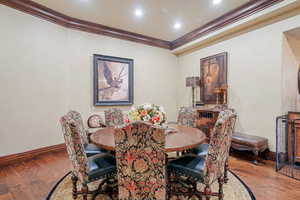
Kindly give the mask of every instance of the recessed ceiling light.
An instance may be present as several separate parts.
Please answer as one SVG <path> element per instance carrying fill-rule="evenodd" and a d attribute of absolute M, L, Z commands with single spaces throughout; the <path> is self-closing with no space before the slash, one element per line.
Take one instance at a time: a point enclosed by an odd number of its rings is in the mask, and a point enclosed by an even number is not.
<path fill-rule="evenodd" d="M 174 28 L 176 29 L 180 29 L 181 27 L 181 23 L 177 22 L 174 24 Z"/>
<path fill-rule="evenodd" d="M 213 0 L 213 4 L 217 5 L 218 4 L 222 2 L 222 0 Z"/>
<path fill-rule="evenodd" d="M 139 17 L 143 15 L 143 11 L 140 9 L 136 9 L 135 11 L 135 15 Z"/>

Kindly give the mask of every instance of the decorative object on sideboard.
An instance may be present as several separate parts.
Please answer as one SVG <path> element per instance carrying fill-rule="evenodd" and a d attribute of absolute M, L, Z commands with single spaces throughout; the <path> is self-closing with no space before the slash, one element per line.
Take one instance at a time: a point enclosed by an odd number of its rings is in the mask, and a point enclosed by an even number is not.
<path fill-rule="evenodd" d="M 223 103 L 221 104 L 227 104 L 228 92 L 228 86 L 229 85 L 225 84 L 221 87 L 222 96 L 223 100 Z"/>
<path fill-rule="evenodd" d="M 196 101 L 196 107 L 202 106 L 206 105 L 201 101 Z"/>
<path fill-rule="evenodd" d="M 195 88 L 199 86 L 200 86 L 200 77 L 194 76 L 192 77 L 187 77 L 186 80 L 186 87 L 191 87 L 192 89 L 192 107 L 195 107 Z"/>
<path fill-rule="evenodd" d="M 220 88 L 215 88 L 214 91 L 214 93 L 216 97 L 216 104 L 221 104 L 221 100 L 222 92 Z"/>
<path fill-rule="evenodd" d="M 215 88 L 214 92 L 216 96 L 216 104 L 227 104 L 227 90 L 228 86 L 224 84 L 223 86 L 219 88 Z"/>
<path fill-rule="evenodd" d="M 114 57 L 94 54 L 94 105 L 97 106 L 127 105 L 133 105 L 133 69 L 134 61 L 133 59 Z"/>
<path fill-rule="evenodd" d="M 288 114 L 280 116 L 276 118 L 276 171 L 289 177 L 296 178 L 294 179 L 300 180 L 300 112 L 288 112 Z"/>
<path fill-rule="evenodd" d="M 227 104 L 227 60 L 228 54 L 229 53 L 226 52 L 207 57 L 200 60 L 200 66 L 201 76 L 202 78 L 200 87 L 201 89 L 201 93 L 200 97 L 202 101 L 206 104 L 217 104 L 218 102 L 219 101 L 224 103 L 225 101 Z M 224 97 L 224 101 L 220 101 L 220 96 Z M 226 94 L 226 99 L 225 97 Z"/>

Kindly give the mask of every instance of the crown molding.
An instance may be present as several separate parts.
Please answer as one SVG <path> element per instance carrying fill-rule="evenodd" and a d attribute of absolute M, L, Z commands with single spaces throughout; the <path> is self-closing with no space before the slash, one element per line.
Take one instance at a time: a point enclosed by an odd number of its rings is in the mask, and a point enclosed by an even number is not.
<path fill-rule="evenodd" d="M 169 41 L 163 40 L 148 36 L 115 28 L 79 19 L 71 17 L 51 9 L 33 1 L 29 0 L 0 0 L 0 4 L 6 5 L 7 6 L 40 18 L 44 19 L 53 23 L 69 28 L 83 31 L 96 34 L 103 35 L 115 38 L 131 41 L 161 48 L 173 50 L 190 42 L 210 33 L 222 28 L 239 20 L 250 16 L 269 7 L 281 2 L 285 0 L 252 0 L 245 4 L 227 13 L 216 19 L 173 41 Z"/>
<path fill-rule="evenodd" d="M 171 50 L 173 50 L 190 42 L 204 36 L 217 30 L 223 28 L 228 25 L 250 16 L 269 7 L 281 2 L 285 0 L 253 0 L 225 14 L 206 24 L 198 28 L 171 42 Z"/>
<path fill-rule="evenodd" d="M 29 14 L 46 20 L 59 25 L 63 26 L 67 28 L 75 29 L 91 33 L 108 36 L 115 38 L 136 42 L 152 46 L 168 49 L 170 49 L 170 42 L 152 37 L 147 36 L 107 26 L 75 18 L 66 15 L 51 9 L 33 1 L 29 0 L 0 0 L 0 4 L 2 4 L 18 10 Z"/>
<path fill-rule="evenodd" d="M 185 55 L 201 49 L 203 49 L 213 45 L 233 38 L 241 35 L 264 27 L 287 19 L 295 16 L 300 15 L 300 2 L 296 2 L 299 0 L 296 0 L 291 3 L 287 2 L 278 6 L 275 6 L 265 11 L 257 13 L 250 18 L 245 19 L 238 22 L 231 26 L 224 27 L 224 28 L 213 32 L 178 48 L 172 51 L 173 55 L 180 56 Z"/>

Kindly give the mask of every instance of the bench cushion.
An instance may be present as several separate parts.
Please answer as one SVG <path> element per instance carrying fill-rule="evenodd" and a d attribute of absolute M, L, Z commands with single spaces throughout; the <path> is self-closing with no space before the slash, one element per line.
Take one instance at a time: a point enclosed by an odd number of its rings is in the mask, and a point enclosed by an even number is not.
<path fill-rule="evenodd" d="M 246 134 L 237 132 L 235 132 L 232 137 L 232 148 L 240 150 L 249 150 L 262 151 L 268 148 L 268 140 L 267 138 L 251 135 Z"/>

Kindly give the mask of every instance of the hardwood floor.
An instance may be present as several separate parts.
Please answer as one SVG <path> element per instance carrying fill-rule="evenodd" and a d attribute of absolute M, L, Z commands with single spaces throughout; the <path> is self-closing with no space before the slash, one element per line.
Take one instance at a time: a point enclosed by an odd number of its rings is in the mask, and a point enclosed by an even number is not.
<path fill-rule="evenodd" d="M 48 153 L 37 157 L 31 160 L 22 163 L 0 168 L 0 200 L 39 200 L 44 199 L 47 194 L 55 183 L 58 180 L 70 170 L 70 164 L 66 152 L 57 152 L 55 153 Z M 258 200 L 296 200 L 300 199 L 300 182 L 282 175 L 275 172 L 274 167 L 274 162 L 268 161 L 264 166 L 255 166 L 249 161 L 236 157 L 230 157 L 230 168 L 235 173 L 250 187 Z"/>

